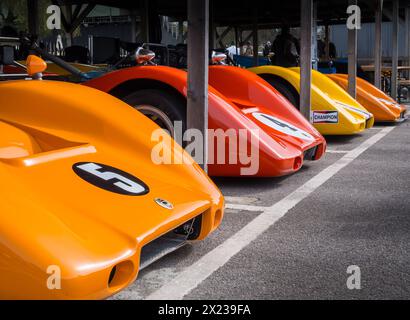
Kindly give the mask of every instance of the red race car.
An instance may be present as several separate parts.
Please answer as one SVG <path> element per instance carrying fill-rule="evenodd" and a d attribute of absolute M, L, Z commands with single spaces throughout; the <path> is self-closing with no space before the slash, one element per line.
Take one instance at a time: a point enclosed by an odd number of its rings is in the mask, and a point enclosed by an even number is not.
<path fill-rule="evenodd" d="M 209 110 L 208 127 L 214 131 L 222 129 L 230 137 L 229 130 L 234 129 L 237 138 L 241 129 L 247 134 L 247 147 L 238 152 L 239 146 L 233 150 L 229 139 L 225 139 L 225 146 L 219 149 L 213 140 L 210 145 L 215 147 L 210 152 L 211 156 L 208 167 L 210 176 L 238 176 L 242 175 L 267 176 L 280 176 L 293 173 L 301 168 L 304 159 L 319 160 L 325 151 L 326 145 L 324 138 L 287 100 L 256 75 L 240 68 L 225 66 L 211 66 L 209 70 Z M 111 72 L 82 84 L 110 93 L 123 100 L 143 113 L 171 132 L 175 129 L 172 124 L 180 120 L 185 128 L 186 115 L 187 72 L 169 67 L 144 65 Z M 252 162 L 254 154 L 249 156 L 249 163 L 240 162 L 241 152 L 248 153 L 256 142 L 259 150 L 257 156 L 258 162 L 256 172 Z M 258 131 L 258 140 L 248 138 Z M 218 159 L 225 159 L 220 164 Z"/>

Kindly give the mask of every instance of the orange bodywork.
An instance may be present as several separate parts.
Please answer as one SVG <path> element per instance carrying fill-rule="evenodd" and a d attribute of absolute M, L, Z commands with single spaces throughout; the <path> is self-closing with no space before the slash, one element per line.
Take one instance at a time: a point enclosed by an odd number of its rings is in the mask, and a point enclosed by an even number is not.
<path fill-rule="evenodd" d="M 388 122 L 401 121 L 404 117 L 407 110 L 405 106 L 399 104 L 393 99 L 373 85 L 366 81 L 358 77 L 357 78 L 357 101 L 373 114 L 376 122 Z M 348 75 L 344 74 L 327 74 L 327 76 L 347 91 L 348 89 Z"/>
<path fill-rule="evenodd" d="M 146 246 L 159 237 L 196 217 L 200 217 L 200 231 L 194 240 L 201 240 L 218 227 L 222 219 L 224 202 L 221 193 L 199 166 L 193 162 L 182 164 L 155 164 L 151 159 L 152 151 L 159 143 L 151 139 L 151 133 L 159 129 L 155 124 L 140 113 L 112 96 L 84 86 L 60 82 L 25 80 L 0 82 L 0 195 L 0 299 L 98 299 L 107 297 L 120 291 L 136 279 L 142 259 L 141 254 Z M 72 170 L 76 164 L 84 162 L 112 166 L 139 179 L 147 186 L 146 193 L 134 197 L 105 190 L 83 180 Z M 176 158 L 183 156 L 193 160 L 169 137 L 163 144 L 164 151 Z M 61 272 L 61 289 L 50 288 L 46 285 L 56 265 Z M 173 205 L 168 209 L 154 202 L 159 198 L 166 200 Z"/>

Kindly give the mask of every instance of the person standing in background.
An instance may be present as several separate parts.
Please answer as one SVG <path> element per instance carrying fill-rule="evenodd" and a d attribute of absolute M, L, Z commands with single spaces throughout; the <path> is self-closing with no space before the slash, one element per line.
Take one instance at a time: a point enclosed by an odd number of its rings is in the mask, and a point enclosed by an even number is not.
<path fill-rule="evenodd" d="M 274 53 L 272 60 L 273 64 L 276 65 L 286 67 L 291 67 L 298 66 L 299 62 L 299 57 L 300 47 L 299 42 L 294 36 L 290 34 L 290 28 L 286 25 L 284 25 L 281 30 L 281 34 L 279 34 L 273 42 L 272 46 L 272 50 Z"/>

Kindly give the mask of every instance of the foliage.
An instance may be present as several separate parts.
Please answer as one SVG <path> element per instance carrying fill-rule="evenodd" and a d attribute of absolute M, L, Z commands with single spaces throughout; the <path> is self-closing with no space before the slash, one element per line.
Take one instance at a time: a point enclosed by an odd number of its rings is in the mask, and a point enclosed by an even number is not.
<path fill-rule="evenodd" d="M 27 32 L 28 28 L 28 17 L 27 0 L 0 0 L 0 28 L 6 26 L 12 27 L 18 31 Z M 46 11 L 48 6 L 51 5 L 51 0 L 38 0 L 39 12 L 39 34 L 42 36 L 47 36 L 52 32 L 47 29 L 46 23 L 48 16 Z"/>

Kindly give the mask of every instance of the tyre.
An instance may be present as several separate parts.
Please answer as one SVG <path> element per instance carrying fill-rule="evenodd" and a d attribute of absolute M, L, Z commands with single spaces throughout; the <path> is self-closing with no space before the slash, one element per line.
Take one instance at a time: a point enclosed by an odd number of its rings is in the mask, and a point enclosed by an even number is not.
<path fill-rule="evenodd" d="M 121 99 L 142 113 L 153 121 L 162 128 L 168 130 L 173 138 L 175 135 L 175 127 L 174 125 L 176 121 L 181 121 L 183 132 L 185 132 L 186 124 L 186 108 L 185 101 L 181 98 L 167 92 L 154 89 L 144 89 L 132 93 Z"/>
<path fill-rule="evenodd" d="M 299 110 L 300 110 L 299 99 L 299 95 L 297 92 L 290 84 L 284 83 L 284 81 L 271 77 L 263 77 L 265 81 L 266 81 L 280 93 L 294 106 Z"/>

